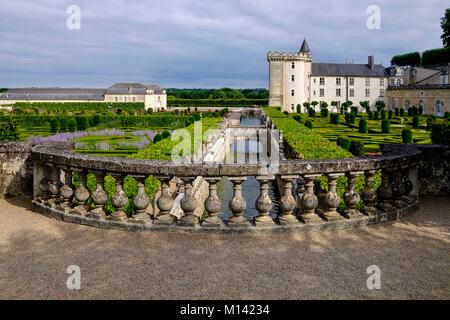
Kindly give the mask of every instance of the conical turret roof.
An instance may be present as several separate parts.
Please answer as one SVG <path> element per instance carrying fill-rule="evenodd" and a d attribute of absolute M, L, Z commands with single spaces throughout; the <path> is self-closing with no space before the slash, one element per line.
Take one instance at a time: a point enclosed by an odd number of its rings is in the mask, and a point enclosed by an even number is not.
<path fill-rule="evenodd" d="M 311 51 L 308 44 L 306 39 L 304 39 L 303 43 L 300 50 L 301 53 L 310 53 Z"/>

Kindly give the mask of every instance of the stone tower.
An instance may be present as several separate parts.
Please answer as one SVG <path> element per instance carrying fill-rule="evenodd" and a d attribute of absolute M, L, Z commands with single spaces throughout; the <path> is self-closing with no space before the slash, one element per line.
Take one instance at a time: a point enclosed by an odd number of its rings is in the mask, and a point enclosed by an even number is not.
<path fill-rule="evenodd" d="M 298 53 L 276 52 L 268 52 L 267 57 L 269 64 L 269 90 L 270 92 L 269 105 L 282 107 L 283 111 L 294 112 L 298 104 L 302 105 L 305 102 L 309 100 L 309 76 L 311 75 L 312 63 L 312 54 L 306 39 L 305 39 Z"/>

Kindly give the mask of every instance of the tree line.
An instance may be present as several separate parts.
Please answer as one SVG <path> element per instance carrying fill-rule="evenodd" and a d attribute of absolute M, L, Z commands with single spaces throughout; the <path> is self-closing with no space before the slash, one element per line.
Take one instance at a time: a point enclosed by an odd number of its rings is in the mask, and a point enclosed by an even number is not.
<path fill-rule="evenodd" d="M 229 88 L 211 89 L 179 89 L 171 88 L 166 90 L 169 99 L 199 99 L 206 100 L 204 99 L 214 100 L 218 99 L 223 100 L 233 100 L 256 99 L 269 99 L 269 91 L 263 88 L 247 89 L 233 89 Z"/>

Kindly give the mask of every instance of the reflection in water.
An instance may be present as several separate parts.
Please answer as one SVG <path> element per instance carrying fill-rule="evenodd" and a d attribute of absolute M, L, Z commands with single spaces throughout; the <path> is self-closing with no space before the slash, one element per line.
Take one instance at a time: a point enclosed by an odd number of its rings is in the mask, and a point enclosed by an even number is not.
<path fill-rule="evenodd" d="M 247 203 L 247 208 L 244 215 L 249 219 L 252 219 L 260 214 L 255 207 L 255 203 L 259 195 L 259 184 L 255 177 L 248 177 L 243 186 L 242 194 Z M 233 215 L 232 214 L 228 207 L 233 195 L 232 184 L 226 177 L 218 186 L 218 195 L 222 202 L 222 217 L 226 220 Z M 277 190 L 270 183 L 269 195 L 273 202 L 273 207 L 270 214 L 274 219 L 277 215 L 279 202 L 279 196 Z M 248 116 L 242 118 L 240 123 L 241 127 L 250 127 L 259 126 L 261 121 L 259 117 L 252 117 Z M 258 150 L 257 141 L 249 141 L 248 151 L 251 153 L 256 154 Z M 236 149 L 238 153 L 245 153 L 245 141 L 239 141 Z M 230 152 L 234 152 L 235 148 L 234 143 L 231 144 Z M 260 143 L 260 151 L 264 148 Z"/>

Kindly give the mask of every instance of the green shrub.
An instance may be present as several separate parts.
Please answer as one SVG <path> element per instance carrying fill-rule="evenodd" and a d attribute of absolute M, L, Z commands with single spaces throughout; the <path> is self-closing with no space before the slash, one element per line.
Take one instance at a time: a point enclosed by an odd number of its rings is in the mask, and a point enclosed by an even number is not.
<path fill-rule="evenodd" d="M 450 112 L 445 112 L 444 115 L 444 119 L 450 119 Z"/>
<path fill-rule="evenodd" d="M 289 112 L 287 111 L 282 112 L 286 115 L 289 115 Z"/>
<path fill-rule="evenodd" d="M 375 111 L 373 117 L 374 115 L 374 120 L 379 120 L 380 118 L 380 113 L 377 111 Z"/>
<path fill-rule="evenodd" d="M 300 114 L 302 110 L 301 111 L 301 106 L 299 103 L 296 108 L 297 113 Z"/>
<path fill-rule="evenodd" d="M 381 110 L 381 119 L 383 120 L 387 118 L 387 114 L 386 110 Z"/>
<path fill-rule="evenodd" d="M 369 120 L 373 120 L 374 118 L 373 112 L 371 110 L 370 112 L 369 110 L 368 115 Z"/>
<path fill-rule="evenodd" d="M 292 118 L 299 123 L 301 123 L 302 119 L 300 115 L 296 115 Z"/>
<path fill-rule="evenodd" d="M 393 111 L 391 110 L 389 110 L 388 115 L 388 119 L 391 120 L 393 116 Z"/>
<path fill-rule="evenodd" d="M 63 117 L 59 120 L 60 130 L 62 132 L 68 131 L 68 124 L 69 120 L 65 117 Z"/>
<path fill-rule="evenodd" d="M 310 108 L 308 111 L 308 116 L 312 118 L 314 118 L 316 115 L 315 109 L 314 108 Z"/>
<path fill-rule="evenodd" d="M 58 132 L 60 124 L 59 126 L 59 124 L 58 120 L 55 118 L 50 121 L 50 132 L 54 134 Z"/>
<path fill-rule="evenodd" d="M 307 120 L 304 125 L 308 128 L 311 129 L 313 129 L 313 124 L 311 120 Z"/>
<path fill-rule="evenodd" d="M 434 119 L 432 117 L 428 117 L 426 121 L 427 125 L 427 129 L 430 130 L 431 130 L 431 128 L 434 122 Z"/>
<path fill-rule="evenodd" d="M 68 131 L 71 132 L 75 132 L 77 128 L 77 123 L 75 119 L 76 118 L 71 118 L 68 122 Z"/>
<path fill-rule="evenodd" d="M 15 141 L 19 139 L 19 135 L 17 127 L 15 123 L 11 120 L 10 120 L 6 122 L 0 122 L 0 141 L 2 142 L 6 142 Z"/>
<path fill-rule="evenodd" d="M 163 140 L 164 139 L 162 135 L 158 133 L 158 135 L 157 133 L 153 139 L 153 142 L 156 143 L 157 143 Z"/>
<path fill-rule="evenodd" d="M 418 129 L 419 127 L 419 118 L 417 115 L 413 117 L 413 128 Z"/>
<path fill-rule="evenodd" d="M 391 61 L 392 66 L 393 65 L 404 66 L 416 66 L 421 64 L 421 56 L 419 52 L 410 52 L 412 53 L 408 53 L 394 56 Z"/>
<path fill-rule="evenodd" d="M 433 124 L 432 126 L 431 135 L 431 139 L 433 143 L 438 144 L 443 144 L 450 145 L 450 124 Z"/>
<path fill-rule="evenodd" d="M 329 113 L 328 109 L 324 108 L 321 109 L 321 114 L 323 118 L 327 118 Z"/>
<path fill-rule="evenodd" d="M 418 109 L 416 106 L 414 106 L 410 109 L 412 109 L 412 115 L 415 116 L 419 114 Z"/>
<path fill-rule="evenodd" d="M 364 134 L 368 133 L 368 124 L 367 120 L 363 119 L 362 118 L 359 122 L 359 133 L 363 133 Z"/>
<path fill-rule="evenodd" d="M 161 134 L 164 139 L 168 138 L 172 135 L 171 134 L 170 132 L 166 130 L 167 131 L 162 132 L 162 134 Z"/>
<path fill-rule="evenodd" d="M 397 116 L 397 118 L 400 114 L 400 111 L 398 107 L 396 108 L 395 109 L 395 116 Z"/>
<path fill-rule="evenodd" d="M 335 124 L 335 125 L 339 124 L 340 120 L 339 114 L 331 113 L 330 116 L 330 124 Z"/>
<path fill-rule="evenodd" d="M 362 141 L 358 140 L 352 140 L 351 143 L 350 147 L 350 151 L 354 156 L 359 157 L 360 157 L 365 155 L 365 149 L 364 144 Z"/>
<path fill-rule="evenodd" d="M 88 126 L 88 122 L 86 117 L 82 116 L 75 117 L 77 125 L 77 130 L 80 131 L 84 131 L 86 130 Z"/>
<path fill-rule="evenodd" d="M 92 121 L 92 125 L 94 126 L 98 126 L 100 123 L 100 115 L 97 114 L 93 116 Z"/>
<path fill-rule="evenodd" d="M 423 115 L 424 111 L 423 107 L 421 106 L 419 106 L 418 110 L 418 114 L 421 115 Z"/>
<path fill-rule="evenodd" d="M 400 111 L 400 116 L 403 116 L 401 117 L 405 116 L 405 112 L 404 108 L 401 108 Z"/>
<path fill-rule="evenodd" d="M 413 142 L 412 131 L 409 129 L 404 129 L 402 132 L 402 142 L 405 143 L 411 143 Z"/>
<path fill-rule="evenodd" d="M 338 137 L 337 141 L 337 145 L 341 147 L 343 149 L 347 151 L 351 150 L 350 149 L 351 144 L 351 140 L 347 137 Z"/>
<path fill-rule="evenodd" d="M 407 112 L 408 116 L 413 116 L 413 109 L 412 108 L 408 108 Z"/>
<path fill-rule="evenodd" d="M 382 119 L 381 128 L 381 132 L 384 134 L 389 134 L 390 132 L 390 121 L 388 119 L 384 119 L 383 121 Z"/>

